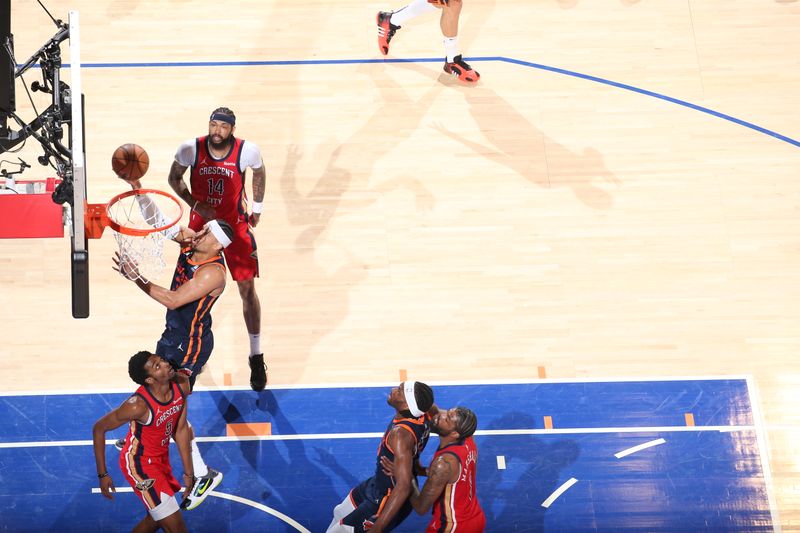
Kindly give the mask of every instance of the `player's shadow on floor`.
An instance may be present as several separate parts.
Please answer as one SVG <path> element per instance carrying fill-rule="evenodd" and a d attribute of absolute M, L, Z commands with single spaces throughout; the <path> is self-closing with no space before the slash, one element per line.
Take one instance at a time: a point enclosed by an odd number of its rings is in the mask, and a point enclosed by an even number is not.
<path fill-rule="evenodd" d="M 312 516 L 297 511 L 305 509 L 319 509 L 321 502 L 330 502 L 331 508 L 341 499 L 330 480 L 329 474 L 320 465 L 330 468 L 335 459 L 324 454 L 316 447 L 310 452 L 304 440 L 251 440 L 238 442 L 238 449 L 248 468 L 234 457 L 227 457 L 231 470 L 238 469 L 238 488 L 235 492 L 288 515 L 312 531 L 318 531 L 325 526 L 330 517 Z M 269 420 L 276 435 L 294 435 L 298 433 L 280 409 L 279 400 L 271 390 L 265 390 L 254 397 L 254 393 L 248 391 L 234 394 L 230 398 L 223 394 L 216 400 L 218 409 L 225 423 L 236 423 L 245 420 Z M 345 472 L 340 466 L 335 472 Z M 240 513 L 250 512 L 247 508 Z"/>
<path fill-rule="evenodd" d="M 581 452 L 575 440 L 564 439 L 549 445 L 535 435 L 521 435 L 514 438 L 515 447 L 509 447 L 508 440 L 494 437 L 479 439 L 478 496 L 487 518 L 487 524 L 494 524 L 486 531 L 544 531 L 544 518 L 546 510 L 541 504 L 562 484 L 560 472 L 576 461 Z M 512 412 L 492 422 L 488 427 L 479 429 L 501 430 L 511 427 L 537 427 L 534 418 L 524 413 Z M 496 456 L 504 456 L 507 468 L 501 471 L 495 463 Z"/>

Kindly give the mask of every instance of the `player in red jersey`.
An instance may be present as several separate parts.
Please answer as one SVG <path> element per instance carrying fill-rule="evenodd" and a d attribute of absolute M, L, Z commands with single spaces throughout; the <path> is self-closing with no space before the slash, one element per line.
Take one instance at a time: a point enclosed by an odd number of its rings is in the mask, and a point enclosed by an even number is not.
<path fill-rule="evenodd" d="M 187 487 L 191 487 L 194 480 L 189 429 L 186 423 L 186 396 L 192 392 L 186 375 L 176 372 L 168 362 L 159 356 L 143 350 L 129 359 L 129 375 L 140 386 L 135 393 L 118 407 L 100 418 L 93 427 L 94 452 L 101 492 L 106 498 L 113 499 L 114 483 L 106 467 L 105 438 L 107 432 L 128 422 L 129 430 L 119 461 L 123 475 L 147 508 L 149 514 L 132 529 L 136 533 L 154 532 L 161 528 L 168 533 L 181 533 L 187 531 L 175 494 L 180 490 L 180 485 L 173 475 L 169 460 L 169 440 L 175 439 L 184 469 L 183 476 Z"/>
<path fill-rule="evenodd" d="M 232 277 L 236 281 L 243 304 L 243 314 L 250 341 L 250 385 L 253 390 L 262 391 L 267 383 L 266 366 L 260 344 L 261 316 L 260 302 L 256 293 L 254 278 L 259 275 L 256 241 L 250 229 L 259 223 L 265 189 L 266 173 L 259 148 L 253 143 L 234 137 L 236 116 L 229 108 L 221 107 L 214 110 L 210 116 L 208 135 L 186 141 L 178 149 L 168 177 L 169 183 L 179 197 L 192 207 L 189 229 L 196 230 L 212 219 L 222 219 L 234 228 L 236 236 L 232 245 L 225 250 L 225 258 Z M 252 169 L 253 197 L 252 212 L 248 212 L 245 184 L 245 172 L 248 167 Z M 190 189 L 186 185 L 183 176 L 190 167 Z"/>
<path fill-rule="evenodd" d="M 415 484 L 409 500 L 415 511 L 421 515 L 427 513 L 433 506 L 433 517 L 427 528 L 425 533 L 448 533 L 454 531 L 466 533 L 483 533 L 486 523 L 485 516 L 476 496 L 476 478 L 478 451 L 472 436 L 477 426 L 477 418 L 472 411 L 464 407 L 456 407 L 445 411 L 441 411 L 432 418 L 432 430 L 440 436 L 440 444 L 427 470 L 428 479 L 420 491 Z M 385 473 L 391 474 L 395 468 L 391 460 L 385 457 L 380 460 Z"/>
<path fill-rule="evenodd" d="M 422 14 L 433 11 L 437 8 L 441 10 L 440 24 L 446 56 L 443 70 L 447 73 L 466 83 L 476 83 L 480 77 L 479 73 L 464 61 L 457 42 L 458 24 L 462 7 L 462 0 L 411 0 L 409 4 L 393 12 L 379 12 L 377 16 L 378 38 L 379 51 L 384 55 L 388 55 L 389 45 L 397 30 L 401 29 L 402 24 Z"/>

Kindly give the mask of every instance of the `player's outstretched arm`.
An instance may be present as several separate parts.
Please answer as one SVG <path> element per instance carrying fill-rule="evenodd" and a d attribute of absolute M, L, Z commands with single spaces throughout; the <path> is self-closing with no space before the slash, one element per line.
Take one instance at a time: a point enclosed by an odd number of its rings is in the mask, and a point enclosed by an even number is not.
<path fill-rule="evenodd" d="M 144 279 L 123 273 L 124 267 L 115 259 L 118 271 L 131 280 L 146 294 L 166 307 L 172 310 L 209 295 L 218 296 L 225 287 L 225 271 L 219 264 L 213 263 L 202 266 L 196 271 L 193 278 L 173 291 Z"/>
<path fill-rule="evenodd" d="M 411 495 L 410 502 L 415 511 L 421 515 L 427 514 L 430 510 L 435 502 L 441 495 L 446 485 L 456 481 L 460 469 L 456 458 L 450 454 L 437 457 L 431 464 L 428 469 L 428 478 L 420 491 Z"/>
<path fill-rule="evenodd" d="M 112 494 L 115 490 L 112 479 L 108 472 L 105 457 L 105 436 L 107 432 L 133 420 L 142 420 L 147 416 L 148 408 L 144 401 L 139 396 L 131 396 L 122 405 L 100 418 L 93 426 L 93 445 L 97 471 L 101 492 L 105 498 L 114 499 Z"/>

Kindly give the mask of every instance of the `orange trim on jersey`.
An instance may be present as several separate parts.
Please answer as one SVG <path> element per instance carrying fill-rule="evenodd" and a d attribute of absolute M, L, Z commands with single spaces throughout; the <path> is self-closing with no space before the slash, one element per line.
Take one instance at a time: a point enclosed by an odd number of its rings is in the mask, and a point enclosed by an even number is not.
<path fill-rule="evenodd" d="M 375 515 L 378 516 L 380 515 L 387 502 L 392 491 L 391 487 L 390 489 L 389 487 L 387 494 L 384 496 L 379 504 L 378 510 L 376 511 Z"/>
<path fill-rule="evenodd" d="M 395 427 L 399 427 L 408 431 L 414 438 L 415 444 L 417 441 L 417 437 L 413 430 L 407 426 L 405 425 L 399 425 Z"/>
<path fill-rule="evenodd" d="M 424 425 L 425 416 L 418 418 L 405 418 L 395 421 L 392 430 L 396 427 L 402 428 L 410 432 L 414 439 L 415 445 L 418 444 L 418 440 L 417 436 L 412 429 L 405 425 L 400 424 L 400 422 L 410 422 L 419 425 Z M 384 437 L 382 441 L 385 446 L 393 455 L 395 452 L 389 444 L 388 437 L 388 432 Z M 392 431 L 390 429 L 389 433 Z"/>
<path fill-rule="evenodd" d="M 218 255 L 205 260 L 200 262 L 197 262 L 193 261 L 191 257 L 187 257 L 187 262 L 190 264 L 195 266 L 202 265 L 215 261 L 219 260 L 222 256 Z"/>
<path fill-rule="evenodd" d="M 201 321 L 210 310 L 217 297 L 206 295 L 199 300 L 189 331 L 189 343 L 182 364 L 195 364 L 202 349 L 202 345 L 203 325 Z M 196 326 L 198 331 L 195 333 Z M 198 322 L 200 327 L 197 327 Z"/>
<path fill-rule="evenodd" d="M 418 425 L 422 425 L 425 423 L 425 419 L 427 415 L 423 415 L 417 418 L 403 418 L 395 421 L 398 422 L 409 422 Z"/>

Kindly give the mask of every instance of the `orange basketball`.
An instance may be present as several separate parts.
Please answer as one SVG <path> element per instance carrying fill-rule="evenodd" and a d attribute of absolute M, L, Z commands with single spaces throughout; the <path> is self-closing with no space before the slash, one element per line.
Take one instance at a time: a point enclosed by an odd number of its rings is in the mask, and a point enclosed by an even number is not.
<path fill-rule="evenodd" d="M 119 178 L 127 181 L 141 178 L 147 171 L 149 167 L 149 157 L 145 150 L 139 145 L 131 143 L 127 143 L 117 148 L 112 155 L 112 168 Z"/>

